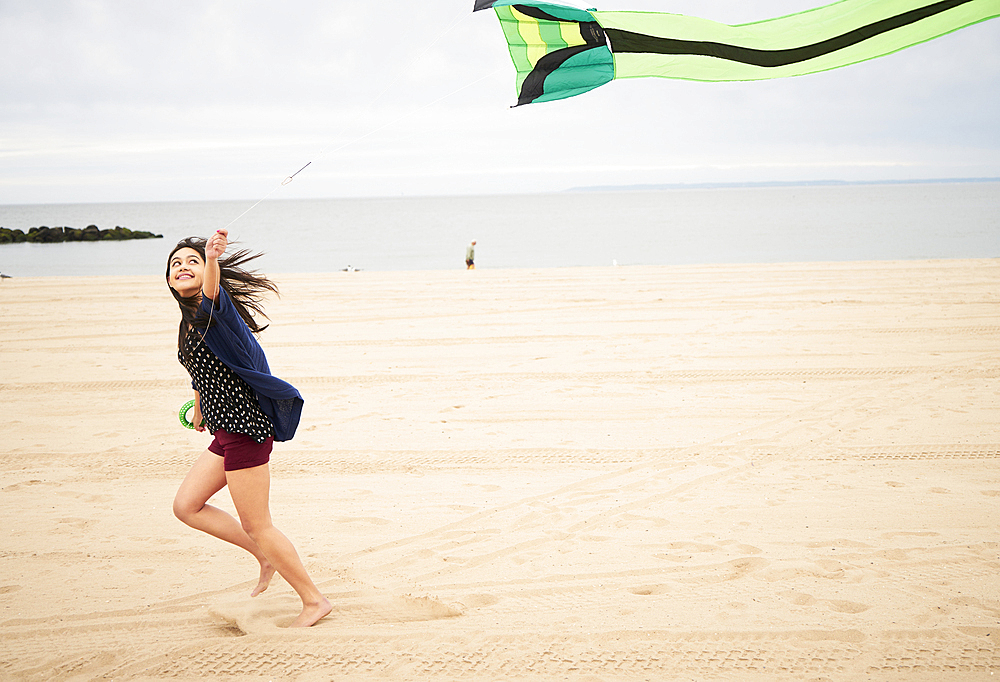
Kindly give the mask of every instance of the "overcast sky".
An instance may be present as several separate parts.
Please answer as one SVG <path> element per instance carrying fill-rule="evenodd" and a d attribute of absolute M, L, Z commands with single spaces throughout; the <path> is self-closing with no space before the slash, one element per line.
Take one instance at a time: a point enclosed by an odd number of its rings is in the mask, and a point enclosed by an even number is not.
<path fill-rule="evenodd" d="M 365 196 L 434 195 L 556 191 L 576 186 L 824 179 L 859 180 L 1000 177 L 1000 20 L 992 20 L 884 58 L 833 71 L 797 78 L 745 83 L 697 83 L 657 79 L 619 80 L 572 99 L 515 108 L 514 71 L 494 12 L 471 13 L 472 0 L 374 1 L 306 0 L 177 0 L 168 3 L 139 0 L 0 0 L 0 204 Z M 598 7 L 692 14 L 727 23 L 742 23 L 800 11 L 823 3 L 803 0 L 613 0 Z M 279 183 L 311 160 L 312 164 L 285 187 Z"/>

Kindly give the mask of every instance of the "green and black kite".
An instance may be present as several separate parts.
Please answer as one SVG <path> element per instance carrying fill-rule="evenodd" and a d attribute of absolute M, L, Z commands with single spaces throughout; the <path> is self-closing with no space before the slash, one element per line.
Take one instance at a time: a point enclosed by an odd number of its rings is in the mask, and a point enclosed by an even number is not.
<path fill-rule="evenodd" d="M 666 13 L 584 10 L 551 3 L 511 0 L 475 0 L 475 11 L 493 7 L 501 23 L 517 73 L 518 105 L 562 99 L 580 94 L 618 78 L 658 77 L 703 81 L 743 81 L 795 76 L 828 70 L 883 56 L 1000 15 L 1000 0 L 847 0 L 787 16 L 741 25 L 727 25 L 699 18 Z"/>

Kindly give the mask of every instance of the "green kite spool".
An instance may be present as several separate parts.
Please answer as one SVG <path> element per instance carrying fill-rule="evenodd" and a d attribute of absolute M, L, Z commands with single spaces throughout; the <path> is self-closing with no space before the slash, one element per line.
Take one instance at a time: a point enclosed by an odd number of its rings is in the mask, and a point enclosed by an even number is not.
<path fill-rule="evenodd" d="M 195 425 L 187 419 L 187 414 L 189 410 L 193 408 L 195 404 L 195 400 L 192 399 L 185 403 L 181 408 L 178 415 L 180 421 L 183 426 L 189 429 L 194 429 Z"/>

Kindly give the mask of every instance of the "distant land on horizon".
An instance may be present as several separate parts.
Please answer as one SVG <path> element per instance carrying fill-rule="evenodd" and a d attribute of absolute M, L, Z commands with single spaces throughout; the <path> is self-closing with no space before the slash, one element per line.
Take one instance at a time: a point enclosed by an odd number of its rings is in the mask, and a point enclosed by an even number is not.
<path fill-rule="evenodd" d="M 873 180 L 834 180 L 796 181 L 725 182 L 671 183 L 620 185 L 602 185 L 574 187 L 561 191 L 566 192 L 634 191 L 650 191 L 676 189 L 758 188 L 771 187 L 879 185 L 922 184 L 976 183 L 1000 182 L 1000 178 L 943 178 L 937 179 Z"/>

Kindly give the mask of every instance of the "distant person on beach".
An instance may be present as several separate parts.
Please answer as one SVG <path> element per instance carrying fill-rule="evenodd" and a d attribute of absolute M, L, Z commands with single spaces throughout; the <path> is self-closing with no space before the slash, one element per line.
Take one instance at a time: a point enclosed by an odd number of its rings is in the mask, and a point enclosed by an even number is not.
<path fill-rule="evenodd" d="M 254 597 L 266 590 L 276 570 L 290 584 L 302 600 L 302 611 L 290 626 L 309 627 L 328 614 L 333 608 L 308 575 L 291 541 L 272 525 L 269 507 L 269 456 L 274 442 L 293 438 L 304 403 L 297 389 L 270 374 L 265 356 L 254 335 L 267 327 L 259 325 L 252 315 L 262 315 L 261 298 L 266 291 L 278 292 L 273 282 L 242 266 L 260 255 L 241 250 L 226 257 L 228 233 L 221 229 L 207 240 L 193 236 L 178 243 L 168 258 L 166 280 L 181 309 L 177 357 L 191 376 L 195 402 L 192 422 L 198 431 L 212 433 L 215 439 L 197 459 L 175 495 L 173 513 L 186 524 L 251 552 L 260 564 L 259 581 L 250 596 Z M 210 498 L 227 485 L 240 520 L 207 503 Z"/>
<path fill-rule="evenodd" d="M 474 259 L 475 253 L 475 247 L 477 241 L 473 240 L 466 250 L 466 261 L 467 269 L 475 269 Z"/>

